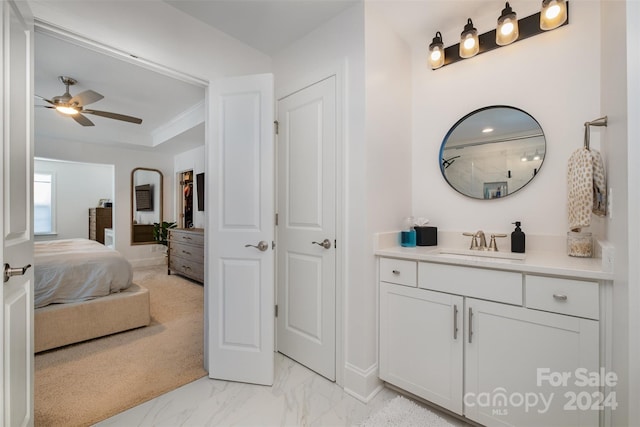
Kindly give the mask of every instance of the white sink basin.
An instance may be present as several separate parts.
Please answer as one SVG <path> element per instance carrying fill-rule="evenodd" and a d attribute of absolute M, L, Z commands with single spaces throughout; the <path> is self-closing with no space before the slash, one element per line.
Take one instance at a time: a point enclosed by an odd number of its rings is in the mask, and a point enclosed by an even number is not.
<path fill-rule="evenodd" d="M 439 251 L 440 254 L 447 255 L 459 255 L 465 257 L 474 257 L 497 258 L 502 259 L 521 260 L 525 259 L 526 254 L 522 253 L 503 252 L 463 249 L 445 248 L 441 248 Z"/>

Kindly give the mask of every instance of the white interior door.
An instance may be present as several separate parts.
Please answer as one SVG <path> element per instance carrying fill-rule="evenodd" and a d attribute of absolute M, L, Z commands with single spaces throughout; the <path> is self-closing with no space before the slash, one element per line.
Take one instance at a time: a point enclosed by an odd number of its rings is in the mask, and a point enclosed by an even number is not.
<path fill-rule="evenodd" d="M 0 234 L 2 241 L 0 259 L 6 274 L 11 273 L 12 277 L 5 281 L 0 291 L 1 307 L 0 324 L 3 336 L 0 344 L 3 364 L 0 376 L 2 382 L 0 412 L 0 423 L 6 426 L 16 426 L 33 425 L 33 374 L 34 370 L 33 341 L 33 268 L 29 268 L 33 263 L 32 203 L 33 163 L 32 143 L 33 77 L 33 21 L 25 1 L 2 1 L 0 5 L 2 17 L 0 25 L 3 52 L 1 106 L 2 122 L 0 126 L 3 149 L 0 153 L 2 160 L 0 210 L 2 217 L 0 224 Z"/>
<path fill-rule="evenodd" d="M 336 90 L 335 77 L 331 77 L 299 91 L 278 101 L 278 215 L 277 238 L 278 245 L 277 280 L 278 315 L 277 320 L 277 347 L 279 351 L 331 380 L 335 380 L 336 258 L 335 246 L 336 228 Z"/>
<path fill-rule="evenodd" d="M 272 246 L 274 231 L 273 75 L 266 74 L 233 78 L 216 81 L 212 87 L 211 105 L 213 116 L 212 130 L 217 135 L 208 154 L 209 188 L 207 242 L 209 272 L 208 277 L 209 348 L 208 359 L 209 376 L 213 378 L 269 385 L 273 384 L 274 362 L 274 252 Z"/>

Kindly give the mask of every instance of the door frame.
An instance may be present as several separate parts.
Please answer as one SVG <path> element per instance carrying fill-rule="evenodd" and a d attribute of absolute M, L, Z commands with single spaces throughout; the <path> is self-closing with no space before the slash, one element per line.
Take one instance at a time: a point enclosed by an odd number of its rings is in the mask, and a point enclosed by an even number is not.
<path fill-rule="evenodd" d="M 213 82 L 195 76 L 185 71 L 175 69 L 140 58 L 135 58 L 129 53 L 119 48 L 102 43 L 68 29 L 63 26 L 41 20 L 36 17 L 34 21 L 34 34 L 38 32 L 93 50 L 100 53 L 114 57 L 184 82 L 202 87 L 205 91 L 204 98 L 204 109 L 208 111 L 210 88 Z M 208 294 L 209 290 L 208 281 L 209 268 L 205 262 L 204 297 L 204 314 L 203 318 L 204 326 L 204 348 L 203 352 L 204 368 L 208 373 L 208 341 L 209 337 L 208 320 Z M 211 119 L 209 113 L 205 113 L 204 120 L 205 129 L 204 146 L 206 159 L 208 155 L 210 134 L 209 132 Z M 204 168 L 205 176 L 212 176 L 208 172 L 208 163 L 204 162 Z M 207 256 L 207 245 L 205 240 L 205 260 Z M 173 208 L 175 212 L 176 207 L 174 202 Z M 207 215 L 205 210 L 205 221 Z M 176 189 L 174 188 L 174 198 Z"/>
<path fill-rule="evenodd" d="M 346 88 L 344 88 L 347 65 L 346 60 L 342 63 L 337 63 L 327 68 L 318 70 L 283 84 L 276 78 L 274 115 L 278 117 L 278 103 L 284 98 L 331 77 L 335 77 L 336 101 L 336 220 L 336 240 L 337 244 L 335 248 L 336 257 L 335 294 L 335 341 L 336 385 L 344 386 L 345 339 L 344 319 L 347 317 L 344 311 L 347 295 L 345 287 L 348 265 L 347 261 L 346 218 L 345 164 L 347 135 L 345 133 L 345 98 Z M 278 188 L 279 184 L 278 180 L 279 166 L 277 159 L 279 146 L 278 135 L 275 135 L 276 139 L 274 154 L 275 169 L 275 205 L 277 209 L 279 199 Z M 277 292 L 278 275 L 276 267 L 274 286 L 276 294 L 276 302 L 278 305 L 279 299 Z M 275 265 L 278 266 L 278 259 L 281 255 L 276 244 Z M 275 352 L 278 348 L 276 335 L 275 346 Z"/>

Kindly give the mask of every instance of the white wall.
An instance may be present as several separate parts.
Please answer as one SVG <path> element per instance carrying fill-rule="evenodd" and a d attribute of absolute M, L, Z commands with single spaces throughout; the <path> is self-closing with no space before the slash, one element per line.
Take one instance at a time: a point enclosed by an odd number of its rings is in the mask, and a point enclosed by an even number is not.
<path fill-rule="evenodd" d="M 640 402 L 640 361 L 637 357 L 640 351 L 640 322 L 640 265 L 637 261 L 640 260 L 640 201 L 640 170 L 637 166 L 640 162 L 640 120 L 636 119 L 640 117 L 640 28 L 637 24 L 640 16 L 640 2 L 630 0 L 626 5 L 626 39 L 627 71 L 627 115 L 628 137 L 627 141 L 628 153 L 627 161 L 628 173 L 628 196 L 629 200 L 628 227 L 629 244 L 628 259 L 636 261 L 629 263 L 629 297 L 627 301 L 629 315 L 626 323 L 628 331 L 629 341 L 627 356 L 629 361 L 629 369 L 628 376 L 629 380 L 628 402 Z M 632 404 L 629 408 L 628 425 L 640 425 L 640 405 Z"/>
<path fill-rule="evenodd" d="M 347 391 L 363 400 L 370 398 L 380 384 L 377 375 L 377 293 L 373 239 L 373 232 L 398 228 L 403 216 L 409 215 L 411 207 L 410 142 L 411 97 L 410 52 L 402 40 L 362 4 L 357 4 L 274 57 L 277 97 L 281 97 L 332 74 L 338 76 L 339 132 L 342 148 L 339 158 L 339 174 L 343 183 L 340 187 L 339 216 L 342 226 L 338 233 L 338 273 L 343 292 L 338 296 L 337 307 L 342 319 L 344 336 L 341 341 L 344 353 L 338 355 L 337 377 Z"/>
<path fill-rule="evenodd" d="M 134 168 L 141 167 L 158 169 L 163 173 L 165 184 L 173 172 L 173 158 L 165 155 L 148 151 L 140 151 L 74 142 L 50 141 L 43 138 L 37 138 L 35 142 L 35 156 L 40 157 L 77 162 L 103 162 L 103 164 L 113 165 L 113 171 L 115 176 L 113 200 L 113 213 L 116 248 L 134 265 L 152 265 L 164 262 L 164 254 L 158 250 L 158 245 L 131 245 L 131 174 Z M 164 199 L 163 212 L 172 212 L 174 196 L 171 185 L 164 184 Z"/>
<path fill-rule="evenodd" d="M 608 114 L 609 122 L 603 143 L 606 147 L 609 188 L 613 188 L 612 211 L 607 223 L 607 238 L 615 246 L 615 255 L 613 297 L 613 369 L 620 379 L 616 388 L 620 409 L 613 412 L 613 425 L 638 425 L 637 393 L 640 381 L 638 376 L 637 319 L 638 301 L 638 233 L 638 162 L 637 139 L 632 138 L 634 128 L 637 136 L 638 116 L 638 51 L 628 50 L 634 46 L 638 48 L 637 20 L 640 14 L 628 14 L 626 2 L 602 2 L 602 77 L 601 84 L 603 113 Z M 629 399 L 629 387 L 635 387 L 636 400 Z M 633 84 L 635 78 L 635 94 L 629 91 Z M 631 421 L 630 412 L 635 412 L 635 421 Z M 635 352 L 630 344 L 635 341 Z M 630 376 L 630 372 L 635 372 L 635 377 Z M 636 115 L 632 114 L 634 104 Z M 627 47 L 627 39 L 632 43 Z M 634 253 L 636 258 L 629 258 Z"/>
<path fill-rule="evenodd" d="M 201 146 L 177 155 L 174 158 L 174 172 L 173 176 L 174 186 L 176 190 L 176 195 L 180 188 L 177 179 L 177 174 L 185 171 L 192 170 L 194 175 L 193 204 L 193 223 L 195 228 L 204 228 L 205 224 L 205 211 L 198 211 L 197 206 L 197 195 L 199 191 L 195 177 L 196 175 L 205 171 L 205 147 Z M 178 218 L 178 213 L 177 209 L 178 203 L 177 195 L 174 203 L 173 218 Z M 205 202 L 206 204 L 206 195 Z"/>
<path fill-rule="evenodd" d="M 114 179 L 114 169 L 113 165 L 90 163 L 80 163 L 59 161 L 39 158 L 34 160 L 34 173 L 44 172 L 54 174 L 54 195 L 55 235 L 36 236 L 36 240 L 66 239 L 73 238 L 88 238 L 88 209 L 97 206 L 100 199 L 113 199 Z"/>
<path fill-rule="evenodd" d="M 524 233 L 562 236 L 567 232 L 566 167 L 570 154 L 583 145 L 584 122 L 601 116 L 600 97 L 600 12 L 599 1 L 570 2 L 570 23 L 566 26 L 433 71 L 426 64 L 427 41 L 413 47 L 414 108 L 413 113 L 413 210 L 414 216 L 426 216 L 441 231 L 471 231 L 512 232 L 512 221 L 521 220 Z M 538 175 L 526 188 L 504 199 L 487 201 L 470 199 L 457 193 L 445 182 L 440 173 L 438 155 L 441 143 L 450 128 L 464 115 L 481 107 L 500 104 L 521 108 L 533 116 L 540 124 L 546 136 L 547 150 L 544 162 Z M 460 29 L 456 22 L 442 22 L 441 29 L 446 45 L 456 44 Z M 479 32 L 489 31 L 495 24 L 495 16 L 472 18 Z M 592 128 L 593 147 L 598 148 L 600 128 Z M 518 7 L 518 14 L 525 17 L 528 13 Z M 601 222 L 596 219 L 594 223 L 597 232 Z"/>

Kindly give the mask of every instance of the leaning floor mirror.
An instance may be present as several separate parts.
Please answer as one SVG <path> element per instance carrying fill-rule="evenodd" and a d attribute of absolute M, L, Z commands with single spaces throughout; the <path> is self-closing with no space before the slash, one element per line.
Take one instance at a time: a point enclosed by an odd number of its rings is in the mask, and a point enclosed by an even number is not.
<path fill-rule="evenodd" d="M 146 168 L 136 168 L 132 171 L 131 178 L 131 245 L 153 244 L 157 243 L 153 236 L 154 223 L 161 223 L 163 219 L 163 175 L 159 170 Z"/>

